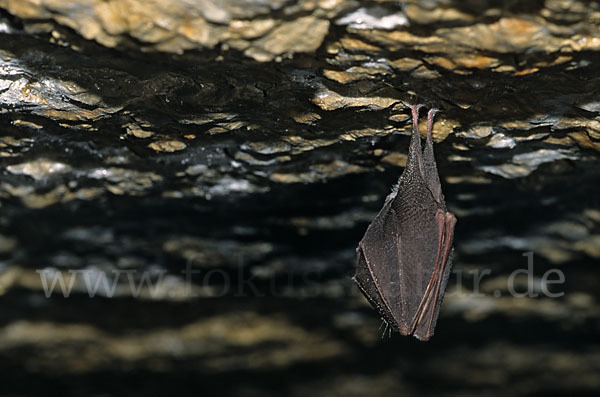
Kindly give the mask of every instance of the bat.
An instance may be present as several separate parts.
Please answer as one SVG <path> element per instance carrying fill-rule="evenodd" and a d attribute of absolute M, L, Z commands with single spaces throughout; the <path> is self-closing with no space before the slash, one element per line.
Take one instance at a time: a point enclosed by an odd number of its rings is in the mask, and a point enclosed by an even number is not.
<path fill-rule="evenodd" d="M 411 335 L 422 341 L 428 341 L 433 334 L 451 268 L 453 251 L 452 247 L 456 217 L 446 208 L 433 151 L 432 138 L 433 119 L 437 109 L 429 110 L 427 120 L 427 135 L 425 147 L 422 151 L 418 122 L 419 109 L 424 105 L 411 105 L 412 131 L 406 166 L 399 180 L 385 200 L 383 207 L 369 226 L 357 248 L 358 266 L 353 279 L 374 309 L 378 311 L 387 327 L 403 335 Z"/>

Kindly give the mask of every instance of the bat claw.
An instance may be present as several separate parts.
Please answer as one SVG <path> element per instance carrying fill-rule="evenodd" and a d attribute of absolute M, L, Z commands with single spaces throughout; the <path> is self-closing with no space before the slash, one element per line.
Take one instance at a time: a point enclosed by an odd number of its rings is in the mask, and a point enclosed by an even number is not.
<path fill-rule="evenodd" d="M 431 108 L 428 112 L 428 118 L 433 118 L 439 111 L 440 113 L 440 109 L 435 108 Z"/>
<path fill-rule="evenodd" d="M 440 110 L 436 108 L 432 108 L 428 111 L 427 120 L 427 144 L 430 145 L 432 144 L 432 133 L 433 127 L 434 117 Z"/>
<path fill-rule="evenodd" d="M 413 108 L 417 108 L 415 109 L 419 110 L 425 106 L 424 104 L 415 104 L 404 101 L 401 101 L 401 102 L 405 107 L 413 109 Z"/>
<path fill-rule="evenodd" d="M 425 107 L 425 105 L 423 104 L 414 104 L 410 106 L 413 111 L 414 112 L 418 115 L 419 112 L 421 108 Z"/>

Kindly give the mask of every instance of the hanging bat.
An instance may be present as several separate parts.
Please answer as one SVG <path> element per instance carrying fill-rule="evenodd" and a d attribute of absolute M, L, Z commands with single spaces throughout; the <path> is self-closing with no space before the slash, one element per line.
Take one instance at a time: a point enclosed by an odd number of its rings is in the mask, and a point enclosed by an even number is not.
<path fill-rule="evenodd" d="M 433 119 L 437 109 L 432 109 L 428 112 L 426 145 L 422 152 L 418 124 L 418 116 L 421 105 L 411 105 L 413 127 L 406 166 L 397 184 L 386 198 L 383 207 L 369 226 L 357 248 L 358 264 L 356 273 L 353 279 L 372 306 L 377 310 L 387 326 L 403 335 L 412 335 L 421 341 L 428 341 L 433 334 L 451 268 L 453 250 L 452 246 L 456 217 L 446 209 L 434 156 L 432 142 Z"/>

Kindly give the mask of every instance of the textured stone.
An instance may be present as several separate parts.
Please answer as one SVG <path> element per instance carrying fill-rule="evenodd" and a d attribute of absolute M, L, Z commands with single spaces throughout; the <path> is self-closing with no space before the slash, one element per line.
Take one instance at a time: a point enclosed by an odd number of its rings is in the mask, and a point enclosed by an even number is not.
<path fill-rule="evenodd" d="M 596 266 L 600 253 L 600 195 L 599 8 L 598 2 L 569 0 L 519 1 L 408 0 L 404 2 L 337 0 L 264 1 L 260 0 L 120 0 L 0 0 L 0 219 L 0 295 L 3 301 L 0 329 L 0 364 L 4 394 L 57 394 L 67 385 L 71 394 L 211 394 L 245 396 L 475 395 L 599 394 L 600 357 L 597 339 L 600 308 Z M 381 323 L 351 281 L 357 242 L 404 168 L 412 125 L 408 103 L 440 108 L 434 123 L 434 150 L 448 208 L 458 216 L 453 270 L 435 337 L 425 345 L 377 330 Z M 421 138 L 425 138 L 425 109 L 421 110 Z M 58 290 L 72 284 L 68 299 Z M 531 279 L 526 277 L 531 251 Z M 517 296 L 529 290 L 538 296 Z"/>
<path fill-rule="evenodd" d="M 160 140 L 162 141 L 153 142 L 148 145 L 149 148 L 158 152 L 173 152 L 185 149 L 186 145 L 185 143 L 177 140 Z"/>

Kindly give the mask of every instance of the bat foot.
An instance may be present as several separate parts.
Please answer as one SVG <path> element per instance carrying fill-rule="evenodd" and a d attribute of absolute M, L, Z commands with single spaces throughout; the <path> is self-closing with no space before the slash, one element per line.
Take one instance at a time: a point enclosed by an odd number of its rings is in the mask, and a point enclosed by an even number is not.
<path fill-rule="evenodd" d="M 412 104 L 410 106 L 413 116 L 416 115 L 418 119 L 418 115 L 421 108 L 425 107 L 425 105 L 423 104 Z"/>
<path fill-rule="evenodd" d="M 431 108 L 428 112 L 428 124 L 431 123 L 430 125 L 434 124 L 433 123 L 434 116 L 439 112 L 440 112 L 440 109 L 435 108 Z"/>
<path fill-rule="evenodd" d="M 425 106 L 425 104 L 419 104 L 417 103 L 415 104 L 403 101 L 401 101 L 404 106 L 408 108 L 415 109 L 416 109 L 418 113 L 418 109 L 419 110 Z"/>
<path fill-rule="evenodd" d="M 427 145 L 431 145 L 432 144 L 433 124 L 435 115 L 440 111 L 440 110 L 436 108 L 432 108 L 428 111 L 427 118 Z"/>

